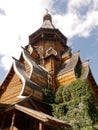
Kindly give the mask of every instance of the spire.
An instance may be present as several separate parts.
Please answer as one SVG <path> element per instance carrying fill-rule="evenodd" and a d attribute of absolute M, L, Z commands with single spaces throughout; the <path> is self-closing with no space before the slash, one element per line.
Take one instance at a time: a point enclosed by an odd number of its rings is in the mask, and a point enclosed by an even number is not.
<path fill-rule="evenodd" d="M 47 8 L 46 10 L 46 14 L 43 16 L 43 23 L 41 27 L 41 28 L 45 28 L 54 29 L 55 28 L 52 23 L 52 18 L 50 14 L 47 12 L 49 12 Z"/>

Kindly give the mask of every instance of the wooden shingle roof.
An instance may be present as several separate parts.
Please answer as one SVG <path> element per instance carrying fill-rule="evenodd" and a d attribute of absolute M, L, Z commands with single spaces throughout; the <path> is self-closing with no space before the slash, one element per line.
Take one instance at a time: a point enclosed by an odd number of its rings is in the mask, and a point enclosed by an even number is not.
<path fill-rule="evenodd" d="M 23 88 L 21 92 L 21 94 L 23 94 L 27 85 L 29 87 L 33 90 L 43 91 L 42 90 L 42 88 L 38 85 L 29 79 L 28 75 L 27 74 L 24 66 L 20 61 L 16 60 L 15 59 L 14 65 L 14 69 L 15 71 L 18 75 L 19 76 L 23 83 Z"/>
<path fill-rule="evenodd" d="M 51 29 L 55 29 L 55 28 L 51 22 L 50 20 L 45 20 L 42 25 L 41 28 L 46 28 Z"/>
<path fill-rule="evenodd" d="M 43 76 L 47 77 L 48 72 L 46 71 L 44 71 L 46 70 L 41 68 L 43 67 L 41 67 L 35 63 L 35 62 L 28 52 L 25 50 L 23 50 L 23 55 L 24 59 L 28 62 L 31 68 L 30 77 L 32 75 L 34 71 L 35 71 Z"/>
<path fill-rule="evenodd" d="M 79 53 L 77 52 L 73 54 L 72 53 L 72 57 L 64 62 L 61 67 L 57 75 L 57 76 L 62 75 L 62 74 L 67 72 L 73 70 L 78 62 L 79 58 Z"/>
<path fill-rule="evenodd" d="M 88 61 L 86 61 L 82 63 L 83 74 L 81 75 L 80 79 L 87 79 L 89 74 L 89 66 Z"/>

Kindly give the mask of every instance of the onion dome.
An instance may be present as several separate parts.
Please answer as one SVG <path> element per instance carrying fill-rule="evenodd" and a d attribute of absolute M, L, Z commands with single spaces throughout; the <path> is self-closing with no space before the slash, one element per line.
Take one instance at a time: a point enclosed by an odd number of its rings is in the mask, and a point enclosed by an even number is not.
<path fill-rule="evenodd" d="M 41 27 L 41 28 L 45 28 L 54 29 L 55 28 L 52 23 L 52 18 L 50 14 L 49 14 L 47 9 L 45 10 L 47 11 L 43 18 L 43 23 Z"/>
<path fill-rule="evenodd" d="M 43 18 L 43 23 L 45 20 L 49 20 L 52 24 L 52 18 L 50 14 L 46 13 Z"/>

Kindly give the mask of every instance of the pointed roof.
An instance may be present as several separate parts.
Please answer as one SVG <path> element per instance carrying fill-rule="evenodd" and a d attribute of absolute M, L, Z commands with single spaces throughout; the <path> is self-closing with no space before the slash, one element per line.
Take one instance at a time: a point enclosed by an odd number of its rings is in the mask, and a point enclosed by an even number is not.
<path fill-rule="evenodd" d="M 65 49 L 67 45 L 66 46 L 67 41 L 67 37 L 63 35 L 61 31 L 58 29 L 56 29 L 52 23 L 52 19 L 51 15 L 47 12 L 43 17 L 43 22 L 41 27 L 36 31 L 29 36 L 29 44 L 34 44 L 38 41 L 42 39 L 48 40 L 53 39 L 51 40 L 56 40 L 56 39 L 61 41 L 61 43 L 64 47 L 65 45 Z"/>
<path fill-rule="evenodd" d="M 57 75 L 58 76 L 63 74 L 69 71 L 73 70 L 78 62 L 79 58 L 79 52 L 75 52 L 77 53 L 73 53 L 71 58 L 65 61 L 62 65 Z"/>

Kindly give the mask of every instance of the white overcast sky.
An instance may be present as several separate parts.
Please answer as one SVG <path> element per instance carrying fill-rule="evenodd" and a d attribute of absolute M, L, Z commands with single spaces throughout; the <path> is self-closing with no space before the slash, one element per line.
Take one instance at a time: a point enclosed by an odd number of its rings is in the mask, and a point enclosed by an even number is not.
<path fill-rule="evenodd" d="M 0 72 L 6 71 L 7 72 L 11 65 L 13 60 L 12 61 L 12 56 L 19 58 L 19 57 L 21 50 L 21 46 L 24 46 L 28 44 L 28 36 L 35 31 L 40 28 L 41 24 L 42 26 L 43 18 L 42 20 L 46 8 L 48 9 L 50 14 L 52 14 L 53 22 L 54 26 L 59 29 L 63 32 L 65 36 L 67 36 L 70 40 L 76 37 L 80 38 L 89 39 L 91 37 L 93 30 L 96 35 L 95 40 L 95 42 L 98 48 L 98 30 L 97 32 L 98 26 L 98 0 L 0 0 Z M 73 41 L 70 41 L 73 43 L 69 43 L 70 45 L 73 44 L 74 47 L 74 45 Z M 0 80 L 2 79 L 2 75 L 0 75 Z M 93 55 L 95 54 L 96 56 L 96 50 Z M 86 55 L 85 59 L 88 56 Z M 98 64 L 95 65 L 98 66 Z"/>

